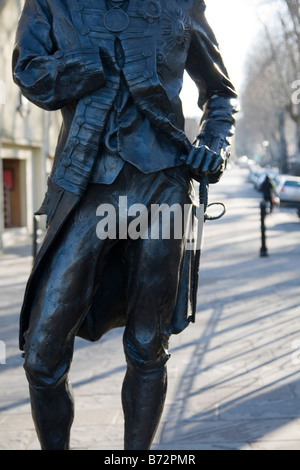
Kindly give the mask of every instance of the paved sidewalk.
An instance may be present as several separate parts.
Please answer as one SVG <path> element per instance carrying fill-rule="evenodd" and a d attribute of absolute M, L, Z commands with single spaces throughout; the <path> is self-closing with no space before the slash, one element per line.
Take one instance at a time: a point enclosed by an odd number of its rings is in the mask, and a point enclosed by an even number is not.
<path fill-rule="evenodd" d="M 266 258 L 259 258 L 260 232 L 259 195 L 247 181 L 247 173 L 235 169 L 228 172 L 219 185 L 212 187 L 210 200 L 220 199 L 227 204 L 227 215 L 219 221 L 206 223 L 202 257 L 198 309 L 196 324 L 171 339 L 170 350 L 172 356 L 169 362 L 169 391 L 163 417 L 153 447 L 157 450 L 221 450 L 226 449 L 263 450 L 300 450 L 300 237 L 300 221 L 294 211 L 278 209 L 267 218 L 267 244 L 270 256 Z M 125 365 L 122 347 L 122 330 L 114 330 L 99 343 L 93 344 L 77 339 L 71 375 L 75 398 L 76 414 L 72 432 L 71 445 L 73 449 L 93 450 L 97 449 L 112 450 L 123 449 L 123 421 L 120 394 Z M 39 448 L 31 418 L 27 386 L 22 367 L 22 360 L 18 347 L 18 317 L 26 280 L 31 266 L 29 238 L 22 234 L 15 246 L 8 246 L 0 260 L 0 340 L 6 344 L 6 364 L 0 364 L 0 449 L 26 450 Z"/>

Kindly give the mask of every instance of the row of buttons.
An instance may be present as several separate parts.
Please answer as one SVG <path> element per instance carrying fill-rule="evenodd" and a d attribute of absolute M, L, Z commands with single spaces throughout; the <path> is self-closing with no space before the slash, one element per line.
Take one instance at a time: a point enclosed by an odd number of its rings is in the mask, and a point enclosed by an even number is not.
<path fill-rule="evenodd" d="M 60 79 L 61 84 L 66 87 L 71 85 L 71 78 L 67 76 L 62 76 Z M 149 79 L 153 77 L 153 72 L 150 70 L 146 70 L 143 72 L 143 76 L 145 79 Z M 65 65 L 63 62 L 59 62 L 56 67 L 59 72 L 63 72 L 65 69 Z"/>
<path fill-rule="evenodd" d="M 61 73 L 65 70 L 66 66 L 65 62 L 63 60 L 59 60 L 63 58 L 64 54 L 62 50 L 57 50 L 54 54 L 54 56 L 58 61 L 56 65 L 56 69 Z M 149 49 L 145 49 L 144 51 L 141 51 L 141 55 L 146 58 L 151 57 L 152 53 L 153 52 Z M 164 55 L 162 53 L 158 53 L 156 57 L 158 63 L 163 63 L 164 59 Z M 152 76 L 151 72 L 146 70 L 146 74 L 145 78 L 151 78 Z M 121 56 L 119 50 L 117 54 L 118 58 L 122 57 Z M 148 77 L 147 74 L 150 73 Z"/>
<path fill-rule="evenodd" d="M 69 77 L 65 76 L 64 76 L 60 78 L 60 81 L 63 86 L 70 86 L 71 84 L 71 80 Z M 149 79 L 153 77 L 153 72 L 150 70 L 146 70 L 143 72 L 143 76 L 145 79 Z M 57 67 L 57 69 L 59 72 L 63 72 L 64 70 L 65 69 L 61 67 Z"/>
<path fill-rule="evenodd" d="M 80 140 L 78 137 L 74 136 L 70 138 L 69 142 L 72 147 L 74 147 L 80 144 Z M 75 118 L 76 125 L 80 126 L 84 124 L 85 120 L 83 115 L 80 115 Z M 70 166 L 73 160 L 69 157 L 63 158 L 62 165 L 66 168 Z M 89 96 L 83 97 L 83 101 L 85 105 L 89 105 L 92 101 L 92 98 Z"/>
<path fill-rule="evenodd" d="M 78 137 L 74 136 L 75 137 L 70 138 L 69 142 L 72 147 L 79 145 L 80 141 Z M 62 165 L 66 168 L 67 168 L 71 165 L 72 161 L 71 157 L 67 157 L 62 160 Z M 172 113 L 168 115 L 168 120 L 172 122 L 170 123 L 175 123 L 176 119 L 176 117 L 175 113 Z M 76 122 L 79 126 L 80 125 L 84 123 L 84 119 L 83 116 L 79 116 L 76 118 Z M 124 129 L 127 125 L 125 123 L 121 123 L 119 127 Z M 120 146 L 120 142 L 118 145 L 118 150 L 120 151 L 121 150 Z"/>
<path fill-rule="evenodd" d="M 63 60 L 59 60 L 63 58 L 64 54 L 62 50 L 58 50 L 54 53 L 54 57 L 59 61 L 56 64 L 56 70 L 61 73 L 64 72 L 64 71 L 66 67 L 65 63 Z M 67 87 L 71 85 L 71 80 L 69 77 L 65 76 L 64 76 L 60 78 L 60 82 L 62 86 Z"/>

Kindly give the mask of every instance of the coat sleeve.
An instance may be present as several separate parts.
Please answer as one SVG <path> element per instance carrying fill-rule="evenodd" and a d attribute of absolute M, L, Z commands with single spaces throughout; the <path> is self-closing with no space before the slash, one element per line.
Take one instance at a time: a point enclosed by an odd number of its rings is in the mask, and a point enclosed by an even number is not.
<path fill-rule="evenodd" d="M 203 0 L 194 0 L 194 14 L 192 24 L 192 37 L 186 65 L 186 70 L 196 84 L 199 93 L 198 106 L 203 111 L 198 138 L 198 145 L 206 145 L 212 150 L 218 153 L 228 147 L 229 143 L 229 137 L 233 135 L 235 120 L 234 116 L 237 110 L 237 95 L 233 85 L 231 82 L 221 56 L 215 36 L 205 17 L 205 4 Z"/>
<path fill-rule="evenodd" d="M 67 48 L 59 48 L 56 40 L 53 36 L 52 19 L 52 13 L 45 0 L 26 0 L 19 22 L 16 35 L 16 40 L 12 58 L 13 76 L 14 81 L 20 88 L 25 97 L 41 108 L 49 110 L 59 109 L 69 102 L 80 98 L 97 90 L 105 83 L 105 79 L 98 47 L 83 48 L 76 42 Z M 62 35 L 67 33 L 61 31 Z"/>

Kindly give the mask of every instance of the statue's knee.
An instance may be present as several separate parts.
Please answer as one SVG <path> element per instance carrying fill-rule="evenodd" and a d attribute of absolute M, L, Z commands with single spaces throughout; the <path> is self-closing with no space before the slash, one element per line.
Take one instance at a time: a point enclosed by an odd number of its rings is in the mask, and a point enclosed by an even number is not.
<path fill-rule="evenodd" d="M 145 370 L 157 369 L 163 367 L 169 358 L 170 356 L 166 347 L 165 343 L 159 336 L 143 341 L 139 338 L 135 338 L 131 337 L 125 333 L 124 338 L 124 349 L 127 361 L 134 367 L 142 368 Z"/>
<path fill-rule="evenodd" d="M 60 384 L 64 378 L 65 374 L 60 366 L 55 366 L 48 361 L 47 358 L 41 358 L 38 354 L 34 353 L 25 354 L 24 369 L 29 383 L 32 387 L 47 388 L 54 388 Z"/>
<path fill-rule="evenodd" d="M 43 386 L 43 381 L 44 383 L 43 377 L 45 373 L 41 364 L 39 364 L 35 357 L 32 356 L 34 355 L 29 355 L 26 357 L 25 355 L 24 368 L 29 384 L 33 386 Z"/>

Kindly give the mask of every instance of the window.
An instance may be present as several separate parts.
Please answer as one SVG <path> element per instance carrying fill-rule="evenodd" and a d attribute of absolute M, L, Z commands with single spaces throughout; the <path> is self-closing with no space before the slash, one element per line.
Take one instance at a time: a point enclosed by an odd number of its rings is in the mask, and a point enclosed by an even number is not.
<path fill-rule="evenodd" d="M 286 181 L 284 184 L 284 186 L 289 187 L 300 188 L 300 181 Z"/>

